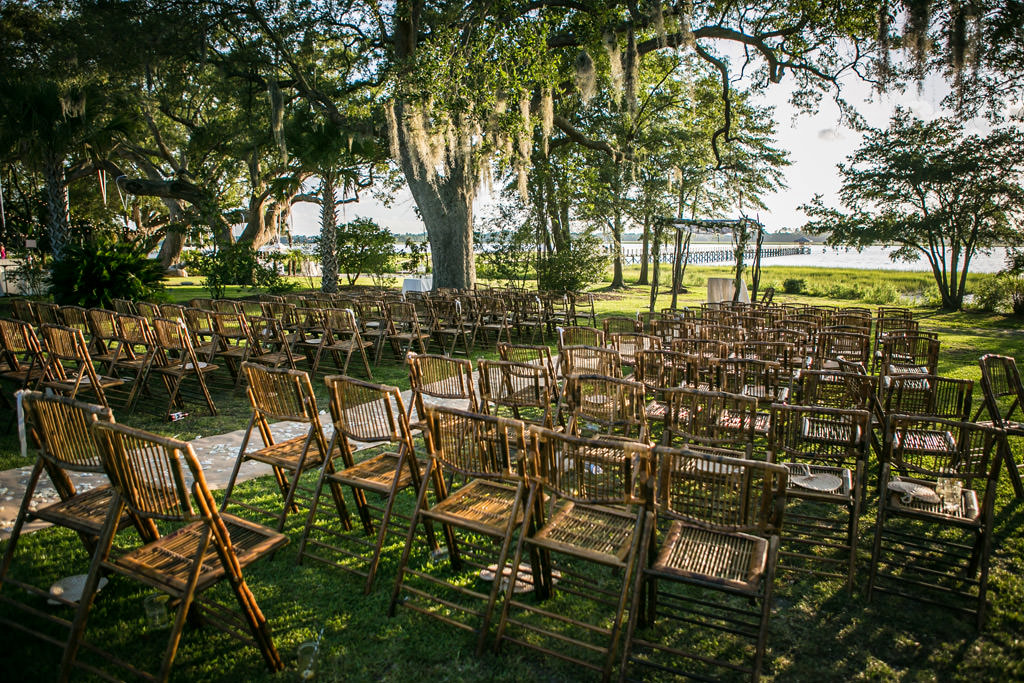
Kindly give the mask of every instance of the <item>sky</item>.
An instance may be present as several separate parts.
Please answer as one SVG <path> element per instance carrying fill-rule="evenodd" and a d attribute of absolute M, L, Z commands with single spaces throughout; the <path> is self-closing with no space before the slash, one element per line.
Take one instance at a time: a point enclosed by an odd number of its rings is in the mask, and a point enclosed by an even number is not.
<path fill-rule="evenodd" d="M 760 103 L 775 106 L 777 147 L 789 151 L 792 164 L 784 170 L 787 188 L 766 197 L 767 211 L 758 216 L 769 232 L 799 229 L 808 219 L 797 207 L 809 202 L 815 194 L 822 194 L 827 205 L 838 205 L 836 195 L 841 183 L 836 166 L 858 147 L 863 135 L 840 124 L 839 108 L 829 99 L 822 100 L 816 114 L 798 114 L 788 102 L 790 92 L 785 81 L 769 87 Z M 873 128 L 885 127 L 896 106 L 901 105 L 910 109 L 921 118 L 928 119 L 941 115 L 941 102 L 949 87 L 940 77 L 929 77 L 919 88 L 911 84 L 904 92 L 876 93 L 865 83 L 852 75 L 842 83 L 844 96 Z M 342 205 L 344 222 L 358 216 L 372 217 L 396 234 L 420 233 L 425 230 L 415 211 L 413 199 L 404 188 L 396 197 L 391 207 L 382 206 L 367 195 L 357 204 Z M 311 204 L 299 204 L 293 211 L 293 234 L 314 234 L 318 232 L 318 206 Z M 489 197 L 482 192 L 475 212 L 485 211 Z M 969 123 L 968 130 L 986 128 L 978 121 Z"/>

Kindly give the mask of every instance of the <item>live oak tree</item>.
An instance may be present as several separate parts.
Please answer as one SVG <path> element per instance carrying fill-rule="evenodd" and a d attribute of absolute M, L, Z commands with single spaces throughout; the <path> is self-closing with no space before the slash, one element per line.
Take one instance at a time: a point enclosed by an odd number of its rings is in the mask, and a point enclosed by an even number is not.
<path fill-rule="evenodd" d="M 877 243 L 898 245 L 891 257 L 907 261 L 926 259 L 934 276 L 945 309 L 961 309 L 973 256 L 999 244 L 1021 244 L 1020 220 L 1024 217 L 1024 163 L 1019 152 L 1024 144 L 1024 132 L 1013 128 L 998 128 L 986 135 L 965 134 L 962 124 L 948 117 L 923 122 L 904 109 L 897 109 L 888 128 L 869 130 L 860 148 L 838 167 L 843 180 L 840 196 L 843 210 L 826 206 L 819 195 L 804 210 L 812 219 L 804 228 L 814 234 L 829 234 L 828 243 L 859 248 Z"/>

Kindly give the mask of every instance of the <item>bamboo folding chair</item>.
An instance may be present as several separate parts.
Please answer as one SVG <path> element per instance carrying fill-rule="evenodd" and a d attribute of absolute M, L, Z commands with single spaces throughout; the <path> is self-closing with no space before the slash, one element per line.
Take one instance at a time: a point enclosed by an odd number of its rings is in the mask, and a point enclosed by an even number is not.
<path fill-rule="evenodd" d="M 40 385 L 72 398 L 76 398 L 80 391 L 92 391 L 101 405 L 109 407 L 105 391 L 123 385 L 124 381 L 117 378 L 97 374 L 81 329 L 43 324 L 40 329 L 45 349 L 42 374 Z"/>
<path fill-rule="evenodd" d="M 664 395 L 664 390 L 671 387 L 692 386 L 692 367 L 695 363 L 699 364 L 700 360 L 688 354 L 662 349 L 639 350 L 636 355 L 637 363 L 632 379 L 644 384 L 649 398 L 645 410 L 648 422 L 652 427 L 663 422 L 667 405 Z"/>
<path fill-rule="evenodd" d="M 701 323 L 697 331 L 701 338 L 717 340 L 730 343 L 744 341 L 747 337 L 746 332 L 743 328 L 735 325 L 713 324 L 709 324 Z"/>
<path fill-rule="evenodd" d="M 115 573 L 167 594 L 175 613 L 159 672 L 154 676 L 108 654 L 105 658 L 137 676 L 160 681 L 168 680 L 186 621 L 191 614 L 260 650 L 268 670 L 275 673 L 284 667 L 272 640 L 267 622 L 245 580 L 243 569 L 287 544 L 288 538 L 267 528 L 218 511 L 197 458 L 188 443 L 112 423 L 96 423 L 93 428 L 101 446 L 104 466 L 116 490 L 91 565 L 61 664 L 61 681 L 67 681 L 75 665 L 105 676 L 100 666 L 78 660 L 90 611 L 101 575 Z M 116 524 L 123 510 L 149 522 L 158 521 L 174 530 L 122 553 L 111 554 Z M 226 579 L 238 604 L 238 611 L 204 598 L 208 590 Z"/>
<path fill-rule="evenodd" d="M 60 307 L 60 318 L 64 321 L 63 326 L 81 331 L 86 341 L 90 351 L 94 350 L 91 337 L 92 333 L 89 320 L 88 310 L 79 306 L 65 305 Z"/>
<path fill-rule="evenodd" d="M 39 325 L 47 324 L 61 326 L 65 324 L 60 310 L 60 306 L 56 304 L 47 302 L 37 301 L 34 305 L 34 309 Z"/>
<path fill-rule="evenodd" d="M 247 379 L 247 393 L 252 409 L 252 415 L 227 485 L 221 509 L 225 510 L 230 503 L 274 521 L 278 532 L 283 531 L 288 515 L 300 511 L 296 500 L 302 473 L 324 465 L 329 475 L 334 471 L 330 452 L 320 419 L 315 396 L 307 372 L 284 368 L 272 369 L 246 361 L 241 368 Z M 283 503 L 280 513 L 242 502 L 232 496 L 242 465 L 248 461 L 260 462 L 271 466 Z M 270 428 L 270 420 L 298 422 L 307 426 L 306 433 L 280 441 L 276 440 Z M 247 451 L 255 429 L 264 444 L 255 450 Z M 339 495 L 335 499 L 339 516 L 345 518 L 344 500 Z"/>
<path fill-rule="evenodd" d="M 474 386 L 472 364 L 468 359 L 458 359 L 438 355 L 409 353 L 406 358 L 411 386 L 411 399 L 408 408 L 409 421 L 412 428 L 422 428 L 426 406 L 425 397 L 441 401 L 468 401 L 467 410 L 478 411 L 478 403 Z M 413 409 L 416 413 L 416 421 L 411 420 Z"/>
<path fill-rule="evenodd" d="M 614 315 L 603 318 L 602 322 L 602 328 L 606 338 L 610 338 L 611 335 L 615 334 L 636 333 L 641 331 L 637 318 L 629 316 L 617 315 Z"/>
<path fill-rule="evenodd" d="M 87 310 L 87 316 L 91 338 L 91 353 L 93 360 L 107 366 L 106 373 L 109 374 L 113 360 L 120 355 L 117 324 L 117 314 L 108 310 L 95 308 Z"/>
<path fill-rule="evenodd" d="M 12 301 L 12 311 L 14 319 L 34 325 L 39 325 L 39 320 L 35 310 L 34 302 L 27 299 L 17 298 Z"/>
<path fill-rule="evenodd" d="M 38 557 L 23 572 L 15 559 L 17 545 L 26 524 L 37 521 L 73 530 L 79 534 L 88 552 L 92 552 L 106 520 L 114 492 L 108 483 L 77 490 L 68 473 L 73 472 L 103 475 L 103 470 L 98 447 L 90 430 L 93 421 L 112 422 L 113 417 L 109 409 L 56 395 L 46 395 L 32 391 L 22 391 L 21 398 L 32 439 L 38 448 L 38 457 L 27 480 L 25 492 L 8 540 L 0 569 L 0 588 L 7 587 L 0 600 L 5 606 L 0 621 L 11 628 L 26 632 L 46 642 L 61 644 L 68 634 L 59 637 L 54 634 L 55 626 L 67 629 L 70 623 L 46 610 L 46 600 L 52 600 L 65 607 L 74 607 L 76 603 L 40 587 L 39 580 L 53 573 L 38 564 Z M 35 507 L 33 498 L 44 470 L 58 493 L 59 501 Z M 128 515 L 122 515 L 116 529 L 123 528 L 132 521 Z M 151 528 L 139 523 L 140 534 Z"/>
<path fill-rule="evenodd" d="M 174 407 L 183 412 L 186 406 L 181 390 L 185 379 L 194 376 L 211 415 L 216 416 L 217 410 L 206 381 L 206 375 L 217 370 L 217 366 L 211 363 L 199 360 L 192 344 L 191 338 L 183 322 L 179 320 L 170 320 L 158 317 L 152 320 L 153 338 L 156 350 L 150 372 L 162 379 L 170 397 L 164 418 L 169 418 Z"/>
<path fill-rule="evenodd" d="M 196 354 L 207 361 L 212 361 L 217 348 L 216 332 L 213 320 L 213 311 L 202 308 L 191 307 L 183 309 L 182 313 L 186 327 Z"/>
<path fill-rule="evenodd" d="M 462 352 L 468 357 L 472 343 L 471 339 L 475 337 L 477 329 L 476 321 L 464 311 L 461 301 L 456 299 L 438 301 L 433 304 L 435 319 L 435 325 L 432 332 L 435 340 L 444 355 L 451 356 L 460 345 Z"/>
<path fill-rule="evenodd" d="M 0 350 L 6 367 L 0 373 L 0 377 L 13 383 L 16 390 L 35 387 L 43 375 L 44 363 L 42 347 L 31 324 L 27 322 L 0 318 Z"/>
<path fill-rule="evenodd" d="M 161 317 L 159 305 L 149 302 L 140 302 L 134 302 L 134 306 L 137 315 L 144 317 L 152 324 L 154 319 Z"/>
<path fill-rule="evenodd" d="M 866 486 L 865 473 L 870 437 L 870 415 L 869 411 L 777 404 L 772 406 L 772 429 L 769 441 L 770 460 L 786 467 L 789 471 L 787 525 L 783 538 L 783 557 L 793 558 L 792 564 L 784 561 L 784 568 L 845 579 L 848 592 L 852 591 L 856 565 L 858 526 Z M 837 519 L 834 513 L 837 508 L 845 512 L 846 520 Z M 819 566 L 836 567 L 838 571 L 820 570 Z"/>
<path fill-rule="evenodd" d="M 537 295 L 521 293 L 515 300 L 515 325 L 517 333 L 520 339 L 525 339 L 525 330 L 530 329 L 530 340 L 531 344 L 535 342 L 539 331 L 541 342 L 545 339 L 548 325 L 543 305 Z"/>
<path fill-rule="evenodd" d="M 397 495 L 404 490 L 420 491 L 422 468 L 416 457 L 412 437 L 398 387 L 374 384 L 343 376 L 328 376 L 326 382 L 331 395 L 330 407 L 334 426 L 334 434 L 328 450 L 333 454 L 336 444 L 340 451 L 342 469 L 336 470 L 325 461 L 320 474 L 299 547 L 299 563 L 307 557 L 365 577 L 364 594 L 371 591 L 388 531 L 393 529 L 394 506 Z M 338 504 L 343 487 L 350 487 L 365 537 L 357 540 L 365 552 L 354 553 L 341 546 L 340 541 L 351 538 L 352 525 L 344 503 Z M 319 504 L 325 483 L 329 488 L 337 509 L 343 513 L 340 518 L 341 531 L 318 521 Z M 354 442 L 381 445 L 387 449 L 359 462 L 355 458 Z M 432 549 L 438 549 L 432 526 L 426 522 L 424 530 Z M 366 571 L 351 565 L 353 559 L 362 564 L 368 551 L 371 557 Z M 383 508 L 367 501 L 367 493 L 374 494 L 383 501 Z"/>
<path fill-rule="evenodd" d="M 551 292 L 540 295 L 545 321 L 550 331 L 560 326 L 565 327 L 573 326 L 576 322 L 570 295 L 564 292 L 560 293 Z"/>
<path fill-rule="evenodd" d="M 673 340 L 670 345 L 671 350 L 698 356 L 702 358 L 715 358 L 719 359 L 728 357 L 731 352 L 731 344 L 715 339 L 689 337 L 691 338 L 682 338 Z"/>
<path fill-rule="evenodd" d="M 717 391 L 708 391 L 684 387 L 675 387 L 664 389 L 667 405 L 661 441 L 661 445 L 672 447 L 686 447 L 690 444 L 709 445 L 748 452 L 756 442 L 757 402 L 753 397 Z M 766 422 L 770 423 L 770 415 Z"/>
<path fill-rule="evenodd" d="M 399 605 L 438 619 L 450 626 L 476 633 L 478 655 L 485 643 L 498 594 L 505 580 L 507 560 L 514 533 L 524 516 L 525 484 L 522 459 L 529 457 L 523 423 L 517 420 L 440 407 L 431 407 L 426 414 L 429 460 L 418 491 L 416 504 L 401 558 L 388 612 L 392 617 Z M 421 523 L 442 524 L 450 572 L 440 572 L 414 558 L 413 551 L 418 539 L 416 528 Z M 481 590 L 477 582 L 490 576 L 491 587 Z M 514 584 L 520 580 L 518 573 L 513 572 L 507 583 Z M 466 481 L 458 488 L 448 482 Z M 467 569 L 477 577 L 467 576 Z"/>
<path fill-rule="evenodd" d="M 670 318 L 664 318 L 651 321 L 651 334 L 661 338 L 663 346 L 667 347 L 671 347 L 675 341 L 696 337 L 696 329 L 693 320 Z"/>
<path fill-rule="evenodd" d="M 578 326 L 581 322 L 592 327 L 596 327 L 597 321 L 595 307 L 595 299 L 593 293 L 574 293 L 572 299 L 572 318 L 571 323 Z"/>
<path fill-rule="evenodd" d="M 372 380 L 373 376 L 366 352 L 366 348 L 372 348 L 372 342 L 363 341 L 352 309 L 326 308 L 321 311 L 323 328 L 323 333 L 317 345 L 310 373 L 314 377 L 325 354 L 330 354 L 338 371 L 343 374 L 347 373 L 352 356 L 357 352 L 362 361 L 366 376 Z"/>
<path fill-rule="evenodd" d="M 134 412 L 139 398 L 143 391 L 148 392 L 148 382 L 152 366 L 156 357 L 157 349 L 152 329 L 146 318 L 139 316 L 115 314 L 115 354 L 109 365 L 109 372 L 122 379 L 129 374 L 131 378 L 131 387 L 125 402 L 125 409 L 130 413 Z"/>
<path fill-rule="evenodd" d="M 973 423 L 916 416 L 893 415 L 887 423 L 881 473 L 879 506 L 868 587 L 869 602 L 877 591 L 974 615 L 979 631 L 985 621 L 994 506 L 1003 455 L 997 451 L 1006 445 L 998 428 Z"/>
<path fill-rule="evenodd" d="M 634 442 L 586 439 L 534 426 L 529 429 L 537 460 L 510 570 L 518 573 L 523 556 L 529 554 L 536 597 L 544 601 L 560 593 L 571 594 L 587 602 L 579 611 L 546 602 L 524 601 L 516 595 L 516 581 L 510 580 L 506 586 L 497 635 L 497 647 L 506 640 L 567 661 L 608 679 L 614 665 L 642 539 L 652 518 L 646 505 L 649 492 L 644 489 L 649 477 L 651 446 Z"/>
<path fill-rule="evenodd" d="M 794 403 L 807 406 L 816 406 L 876 411 L 878 377 L 866 374 L 803 369 L 795 377 L 790 395 Z"/>
<path fill-rule="evenodd" d="M 813 369 L 839 369 L 839 359 L 849 362 L 860 362 L 866 366 L 870 361 L 870 337 L 866 334 L 846 330 L 824 329 L 818 334 L 816 347 L 813 357 Z"/>
<path fill-rule="evenodd" d="M 902 374 L 880 378 L 879 400 L 882 413 L 879 417 L 879 422 L 884 423 L 886 417 L 895 414 L 928 416 L 961 421 L 969 421 L 974 381 L 932 375 Z"/>
<path fill-rule="evenodd" d="M 571 374 L 567 378 L 563 397 L 559 404 L 558 423 L 566 425 L 566 432 L 579 436 L 610 437 L 614 436 L 646 443 L 650 437 L 646 416 L 646 388 L 642 383 L 625 379 L 593 374 Z"/>
<path fill-rule="evenodd" d="M 642 568 L 637 574 L 619 677 L 620 681 L 642 677 L 641 670 L 700 680 L 722 680 L 741 672 L 758 681 L 764 658 L 786 496 L 787 470 L 779 465 L 726 456 L 716 452 L 657 448 L 657 489 L 655 510 L 660 524 L 668 527 L 659 544 L 653 523 L 645 533 L 640 555 Z M 733 641 L 749 642 L 738 662 Z"/>
<path fill-rule="evenodd" d="M 719 365 L 722 390 L 732 393 L 741 394 L 754 397 L 762 407 L 777 402 L 784 402 L 788 401 L 791 379 L 784 371 L 780 363 L 772 361 L 733 357 L 720 360 Z"/>
<path fill-rule="evenodd" d="M 490 345 L 490 333 L 494 333 L 495 341 L 500 344 L 503 337 L 508 343 L 512 343 L 512 329 L 515 323 L 515 313 L 510 301 L 501 296 L 490 296 L 480 298 L 480 317 L 478 329 L 478 333 L 482 335 L 485 347 Z"/>
<path fill-rule="evenodd" d="M 1015 494 L 1018 498 L 1024 497 L 1024 492 L 1019 471 L 1020 466 L 1014 458 L 1008 441 L 1009 437 L 1024 438 L 1024 390 L 1015 360 L 1011 357 L 992 354 L 987 354 L 980 359 L 981 381 L 985 401 L 974 416 L 975 422 L 984 408 L 987 412 L 990 420 L 981 424 L 990 424 L 1002 430 L 1007 441 L 1003 451 L 1006 457 L 1006 466 Z"/>
<path fill-rule="evenodd" d="M 545 367 L 553 381 L 558 379 L 556 368 L 551 355 L 550 347 L 543 345 L 512 344 L 498 341 L 497 350 L 501 360 L 522 363 L 529 363 Z"/>
<path fill-rule="evenodd" d="M 580 346 L 603 347 L 605 343 L 605 333 L 601 330 L 595 328 L 587 327 L 570 326 L 556 328 L 559 351 L 564 347 L 569 346 Z"/>
<path fill-rule="evenodd" d="M 661 339 L 657 336 L 633 332 L 634 333 L 611 333 L 607 335 L 610 346 L 619 353 L 622 364 L 635 372 L 637 361 L 637 354 L 644 350 L 661 349 Z"/>
<path fill-rule="evenodd" d="M 567 378 L 572 374 L 584 373 L 605 375 L 611 377 L 622 377 L 622 358 L 616 350 L 598 346 L 571 345 L 562 347 L 559 351 L 559 365 L 562 378 Z"/>
<path fill-rule="evenodd" d="M 917 335 L 887 335 L 881 339 L 878 370 L 878 375 L 889 376 L 904 374 L 936 374 L 940 349 L 940 343 L 938 339 Z"/>
<path fill-rule="evenodd" d="M 429 322 L 426 326 L 420 320 L 415 304 L 408 302 L 393 302 L 388 305 L 388 310 L 392 326 L 392 331 L 387 337 L 397 358 L 401 358 L 405 354 L 413 351 L 414 344 L 421 355 L 426 353 L 426 346 L 431 337 Z"/>
<path fill-rule="evenodd" d="M 388 313 L 388 308 L 383 299 L 375 299 L 357 301 L 355 308 L 362 338 L 370 344 L 374 359 L 374 364 L 379 363 L 387 337 L 395 332 Z"/>
<path fill-rule="evenodd" d="M 233 380 L 235 390 L 240 386 L 242 379 L 241 364 L 249 360 L 255 346 L 249 327 L 247 319 L 239 312 L 212 312 L 210 316 L 213 328 L 213 336 L 212 351 L 208 360 L 222 359 L 227 367 Z"/>
<path fill-rule="evenodd" d="M 513 417 L 528 423 L 551 427 L 553 423 L 553 406 L 559 389 L 546 367 L 537 364 L 481 359 L 478 364 L 479 397 L 481 410 L 487 414 L 499 415 L 502 408 L 509 410 Z"/>
<path fill-rule="evenodd" d="M 247 320 L 254 345 L 249 360 L 258 364 L 273 368 L 286 367 L 292 369 L 297 369 L 297 363 L 307 360 L 305 355 L 293 353 L 292 343 L 286 330 L 278 319 L 265 317 L 254 317 Z"/>

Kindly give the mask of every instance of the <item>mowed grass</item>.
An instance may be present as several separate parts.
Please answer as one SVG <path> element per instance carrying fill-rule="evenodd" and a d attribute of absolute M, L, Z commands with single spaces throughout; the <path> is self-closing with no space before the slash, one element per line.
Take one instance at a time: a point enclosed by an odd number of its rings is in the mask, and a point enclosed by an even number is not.
<path fill-rule="evenodd" d="M 763 677 L 783 681 L 907 680 L 1024 680 L 1024 537 L 1024 503 L 1015 499 L 1004 476 L 1000 483 L 994 528 L 989 620 L 984 632 L 975 632 L 973 621 L 941 608 L 879 595 L 869 604 L 865 592 L 877 499 L 874 484 L 878 466 L 872 453 L 868 468 L 871 484 L 861 519 L 857 587 L 849 595 L 839 581 L 784 571 L 778 577 Z M 475 637 L 401 607 L 392 619 L 386 613 L 404 537 L 390 536 L 374 591 L 364 597 L 361 578 L 320 564 L 296 564 L 303 514 L 293 516 L 286 530 L 292 542 L 272 559 L 247 568 L 247 580 L 271 626 L 287 670 L 274 676 L 267 673 L 256 650 L 242 646 L 212 628 L 186 628 L 172 676 L 177 680 L 296 681 L 295 647 L 323 631 L 319 680 L 571 681 L 592 679 L 583 669 L 512 646 L 475 656 Z M 942 334 L 941 374 L 978 380 L 977 358 L 985 352 L 1022 356 L 1024 336 L 1021 319 L 993 314 L 945 313 L 917 306 L 923 327 Z M 99 597 L 89 622 L 88 639 L 109 647 L 133 663 L 153 671 L 158 666 L 168 632 L 146 630 L 141 600 L 150 590 L 115 577 Z M 244 394 L 234 391 L 223 368 L 214 378 L 218 417 L 210 417 L 192 400 L 189 419 L 169 424 L 161 420 L 166 398 L 158 390 L 136 415 L 116 414 L 120 422 L 185 439 L 245 428 L 250 413 Z M 40 585 L 86 570 L 89 556 L 74 533 L 51 529 L 23 536 L 12 574 Z M 60 649 L 8 630 L 0 658 L 4 680 L 43 680 L 55 678 Z M 598 315 L 631 314 L 647 306 L 647 287 L 632 286 L 613 292 L 598 284 Z M 703 298 L 702 278 L 725 275 L 727 269 L 689 269 L 680 305 L 697 305 Z M 408 388 L 405 367 L 386 352 L 384 361 L 373 368 L 375 380 Z M 272 479 L 265 477 L 242 485 L 244 500 L 273 505 L 277 495 Z M 15 436 L 9 432 L 0 439 L 0 467 L 22 466 Z M 715 636 L 697 640 L 699 650 L 712 653 L 731 647 L 729 639 Z M 777 299 L 860 306 L 847 300 L 787 296 L 779 293 Z M 876 270 L 867 277 L 893 282 L 919 275 Z M 176 301 L 206 295 L 200 290 L 183 293 L 171 286 L 169 294 Z M 558 601 L 569 611 L 588 609 L 585 602 L 571 598 Z M 327 406 L 322 377 L 314 380 L 321 409 Z M 402 495 L 398 510 L 411 511 L 411 496 Z M 656 306 L 669 306 L 670 296 L 663 293 Z M 129 531 L 118 544 L 131 545 L 133 532 Z M 982 401 L 980 387 L 974 387 L 975 407 Z M 230 593 L 218 588 L 217 597 L 230 602 Z M 416 563 L 428 561 L 422 550 L 413 556 Z M 65 609 L 39 606 L 67 617 Z M 493 356 L 493 348 L 473 354 Z M 765 279 L 778 277 L 765 267 Z M 830 269 L 820 277 L 839 277 Z M 11 610 L 0 602 L 0 614 Z"/>

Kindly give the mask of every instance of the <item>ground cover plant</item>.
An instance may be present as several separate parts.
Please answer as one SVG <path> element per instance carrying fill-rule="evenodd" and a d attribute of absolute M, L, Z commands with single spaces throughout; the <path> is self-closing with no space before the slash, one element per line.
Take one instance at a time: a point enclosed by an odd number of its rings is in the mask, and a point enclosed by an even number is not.
<path fill-rule="evenodd" d="M 867 604 L 865 590 L 875 511 L 877 465 L 873 454 L 869 466 L 869 495 L 861 518 L 857 583 L 849 596 L 840 581 L 782 571 L 777 581 L 764 674 L 768 680 L 1007 680 L 1024 678 L 1024 531 L 1024 502 L 1016 500 L 1003 477 L 996 506 L 988 626 L 979 634 L 971 621 L 939 608 L 882 596 Z M 467 681 L 578 680 L 584 677 L 578 668 L 510 646 L 476 657 L 474 637 L 402 608 L 393 619 L 385 615 L 403 538 L 390 536 L 374 592 L 364 597 L 361 578 L 316 564 L 295 565 L 303 515 L 292 515 L 286 530 L 292 542 L 271 561 L 259 562 L 245 571 L 249 584 L 270 624 L 287 669 L 277 676 L 266 673 L 255 650 L 243 648 L 213 629 L 186 629 L 172 675 L 179 680 L 296 680 L 296 646 L 322 633 L 320 680 L 452 680 Z M 985 352 L 1020 356 L 1024 343 L 1024 320 L 999 313 L 947 313 L 925 308 L 919 298 L 915 311 L 925 329 L 941 333 L 940 374 L 978 380 L 977 358 Z M 116 579 L 100 595 L 90 619 L 89 638 L 104 643 L 128 659 L 151 667 L 160 659 L 167 631 L 145 629 L 142 601 L 148 590 Z M 244 428 L 250 412 L 243 394 L 234 392 L 226 372 L 215 374 L 214 391 L 220 415 L 211 418 L 198 409 L 183 422 L 163 423 L 160 406 L 144 406 L 135 416 L 116 413 L 119 422 L 186 439 Z M 89 558 L 74 533 L 51 529 L 23 536 L 15 574 L 41 584 L 84 570 Z M 56 649 L 11 631 L 0 656 L 6 680 L 45 680 L 56 676 Z M 808 295 L 775 295 L 787 301 L 849 305 L 852 301 L 814 296 L 818 282 L 848 278 L 831 270 L 767 268 L 763 276 L 767 282 L 797 277 L 809 281 Z M 610 291 L 596 286 L 598 315 L 634 314 L 647 305 L 646 286 Z M 909 292 L 928 274 L 849 270 L 860 282 L 890 284 Z M 250 503 L 272 505 L 278 493 L 271 478 L 265 477 L 240 484 L 239 494 Z M 373 368 L 375 380 L 408 389 L 406 369 L 385 351 L 383 362 Z M 726 269 L 688 269 L 689 293 L 680 295 L 681 305 L 693 305 L 704 299 L 702 279 Z M 0 469 L 23 465 L 13 433 L 0 435 Z M 168 287 L 168 296 L 177 302 L 203 294 L 199 288 L 179 285 Z M 328 402 L 321 376 L 313 379 L 321 410 Z M 398 511 L 409 513 L 410 497 L 401 496 Z M 705 649 L 723 647 L 721 639 L 698 643 Z M 493 350 L 475 350 L 473 357 L 494 357 Z M 657 306 L 668 306 L 670 296 L 662 293 Z M 975 387 L 974 403 L 980 405 L 981 388 Z"/>

